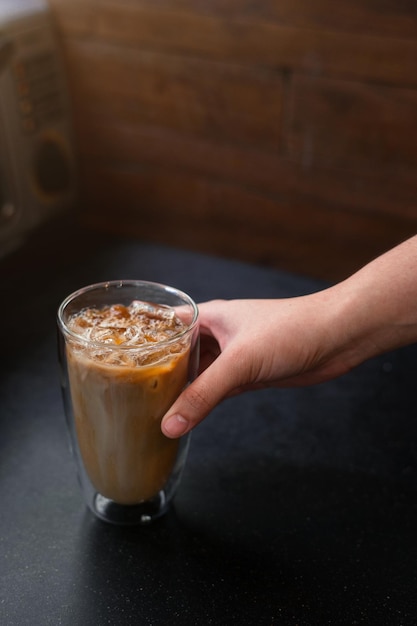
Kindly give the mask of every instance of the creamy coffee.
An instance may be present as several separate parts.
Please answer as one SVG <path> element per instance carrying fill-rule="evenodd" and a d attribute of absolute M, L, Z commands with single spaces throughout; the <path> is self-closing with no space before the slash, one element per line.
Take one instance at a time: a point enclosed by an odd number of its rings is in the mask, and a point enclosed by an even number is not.
<path fill-rule="evenodd" d="M 134 300 L 129 306 L 115 305 L 98 308 L 87 308 L 72 316 L 67 323 L 71 335 L 66 344 L 68 369 L 76 432 L 83 464 L 92 484 L 100 494 L 120 504 L 136 504 L 151 499 L 163 488 L 176 460 L 178 441 L 166 438 L 160 430 L 161 418 L 187 383 L 190 351 L 190 338 L 185 332 L 187 327 L 172 308 Z"/>

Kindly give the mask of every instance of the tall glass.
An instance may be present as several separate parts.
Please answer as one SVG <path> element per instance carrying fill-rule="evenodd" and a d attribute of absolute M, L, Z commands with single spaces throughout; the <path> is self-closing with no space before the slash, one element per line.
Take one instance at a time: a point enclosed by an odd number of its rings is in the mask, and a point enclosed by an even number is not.
<path fill-rule="evenodd" d="M 188 383 L 196 376 L 198 365 L 198 308 L 187 294 L 169 286 L 145 281 L 123 280 L 96 284 L 85 287 L 68 296 L 58 308 L 59 353 L 64 406 L 73 455 L 76 461 L 81 488 L 87 505 L 98 518 L 117 524 L 146 524 L 165 513 L 177 489 L 185 463 L 189 444 L 189 434 L 175 441 L 162 435 L 160 427 L 162 417 Z M 131 327 L 128 314 L 130 310 L 143 312 L 149 326 L 145 331 Z M 153 330 L 152 324 L 165 320 L 174 327 L 168 334 Z M 97 321 L 100 311 L 112 308 L 113 319 Z M 74 325 L 74 318 L 81 320 Z"/>

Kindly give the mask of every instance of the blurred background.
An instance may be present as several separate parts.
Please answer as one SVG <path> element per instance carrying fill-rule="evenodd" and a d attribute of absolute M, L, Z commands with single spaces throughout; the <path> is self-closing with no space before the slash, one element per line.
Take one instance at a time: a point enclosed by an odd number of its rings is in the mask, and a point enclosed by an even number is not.
<path fill-rule="evenodd" d="M 417 4 L 412 0 L 211 0 L 48 0 L 47 5 L 58 40 L 69 93 L 79 184 L 76 212 L 84 225 L 95 229 L 263 264 L 330 280 L 339 280 L 381 252 L 417 231 Z"/>

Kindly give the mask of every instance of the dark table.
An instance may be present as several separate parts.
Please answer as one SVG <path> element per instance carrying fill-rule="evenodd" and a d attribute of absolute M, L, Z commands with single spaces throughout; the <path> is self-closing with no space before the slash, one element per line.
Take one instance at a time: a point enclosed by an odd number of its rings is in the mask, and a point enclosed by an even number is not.
<path fill-rule="evenodd" d="M 67 442 L 56 358 L 55 312 L 60 301 L 73 290 L 90 283 L 109 279 L 136 278 L 165 282 L 185 290 L 198 301 L 214 298 L 294 296 L 323 288 L 324 284 L 307 278 L 250 265 L 139 242 L 106 237 L 56 223 L 34 233 L 24 247 L 0 261 L 1 297 L 0 457 L 0 622 L 2 626 L 89 625 L 280 625 L 307 626 L 333 624 L 416 625 L 417 619 L 417 351 L 414 345 L 372 360 L 338 380 L 306 389 L 256 391 L 223 402 L 193 434 L 185 475 L 170 513 L 150 527 L 116 528 L 97 520 L 84 508 Z"/>

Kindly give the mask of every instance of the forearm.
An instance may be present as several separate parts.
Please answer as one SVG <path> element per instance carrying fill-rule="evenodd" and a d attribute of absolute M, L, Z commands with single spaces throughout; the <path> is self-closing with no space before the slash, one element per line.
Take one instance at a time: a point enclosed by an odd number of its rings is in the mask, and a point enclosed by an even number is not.
<path fill-rule="evenodd" d="M 417 237 L 413 237 L 373 261 L 344 281 L 331 288 L 328 295 L 334 304 L 332 309 L 333 319 L 334 345 L 343 346 L 351 367 L 377 354 L 417 341 Z"/>

